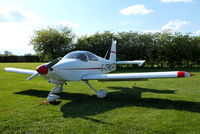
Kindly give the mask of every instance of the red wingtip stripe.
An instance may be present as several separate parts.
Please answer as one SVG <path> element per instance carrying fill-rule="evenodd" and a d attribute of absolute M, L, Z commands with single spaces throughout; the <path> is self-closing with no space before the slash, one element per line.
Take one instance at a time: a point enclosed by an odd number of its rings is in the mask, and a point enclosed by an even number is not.
<path fill-rule="evenodd" d="M 178 71 L 177 77 L 185 77 L 185 72 L 183 71 Z"/>

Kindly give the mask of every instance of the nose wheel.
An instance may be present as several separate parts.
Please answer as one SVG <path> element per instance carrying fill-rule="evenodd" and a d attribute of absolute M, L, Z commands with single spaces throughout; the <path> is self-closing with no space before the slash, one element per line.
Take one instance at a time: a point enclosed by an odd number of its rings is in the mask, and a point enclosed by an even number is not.
<path fill-rule="evenodd" d="M 53 88 L 49 94 L 47 98 L 48 103 L 49 102 L 53 102 L 57 100 L 57 99 L 61 99 L 59 98 L 61 97 L 55 94 L 61 93 L 64 89 L 63 88 L 63 84 L 56 84 L 56 87 Z"/>
<path fill-rule="evenodd" d="M 60 99 L 60 96 L 59 96 L 55 94 L 50 94 L 49 96 L 48 94 L 47 101 L 50 102 L 54 102 L 58 99 Z"/>
<path fill-rule="evenodd" d="M 90 85 L 88 81 L 83 81 L 87 86 L 88 84 L 88 88 L 89 86 L 96 94 L 98 99 L 99 98 L 105 98 L 107 95 L 107 91 L 105 90 L 101 90 L 97 91 L 91 84 Z"/>

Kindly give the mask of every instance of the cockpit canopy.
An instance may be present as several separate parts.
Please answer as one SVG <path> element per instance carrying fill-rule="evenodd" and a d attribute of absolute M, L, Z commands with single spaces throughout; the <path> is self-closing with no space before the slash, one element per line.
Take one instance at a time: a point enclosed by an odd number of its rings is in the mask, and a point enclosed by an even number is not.
<path fill-rule="evenodd" d="M 98 61 L 98 60 L 97 56 L 90 52 L 86 51 L 73 51 L 75 52 L 71 52 L 64 56 L 63 59 L 78 59 L 85 62 L 90 61 Z"/>

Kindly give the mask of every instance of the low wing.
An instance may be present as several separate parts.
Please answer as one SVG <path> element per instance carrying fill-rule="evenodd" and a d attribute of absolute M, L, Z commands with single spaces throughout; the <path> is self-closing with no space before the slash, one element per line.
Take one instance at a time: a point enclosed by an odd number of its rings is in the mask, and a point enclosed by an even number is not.
<path fill-rule="evenodd" d="M 172 71 L 170 72 L 154 72 L 138 73 L 129 73 L 113 74 L 97 74 L 91 75 L 93 74 L 88 75 L 84 75 L 82 78 L 82 80 L 126 80 L 143 79 L 160 78 L 172 78 L 183 77 L 187 77 L 191 75 L 190 73 L 183 71 Z"/>
<path fill-rule="evenodd" d="M 14 68 L 6 67 L 8 68 L 4 68 L 4 71 L 12 72 L 26 74 L 31 74 L 32 75 L 37 73 L 37 71 L 33 70 L 24 69 Z"/>

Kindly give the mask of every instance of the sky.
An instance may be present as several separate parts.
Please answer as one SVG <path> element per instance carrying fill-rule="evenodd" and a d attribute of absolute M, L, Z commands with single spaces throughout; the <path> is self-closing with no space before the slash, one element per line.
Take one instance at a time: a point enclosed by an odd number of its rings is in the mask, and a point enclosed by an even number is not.
<path fill-rule="evenodd" d="M 88 35 L 98 32 L 110 31 L 113 32 L 127 31 L 142 32 L 160 32 L 164 30 L 168 30 L 175 32 L 190 33 L 194 35 L 200 35 L 200 1 L 196 0 L 0 0 L 0 54 L 4 54 L 4 51 L 9 51 L 16 55 L 22 55 L 30 53 L 34 54 L 35 53 L 32 46 L 28 45 L 34 33 L 34 30 L 38 30 L 50 26 L 55 27 L 61 25 L 70 27 L 77 36 Z"/>

